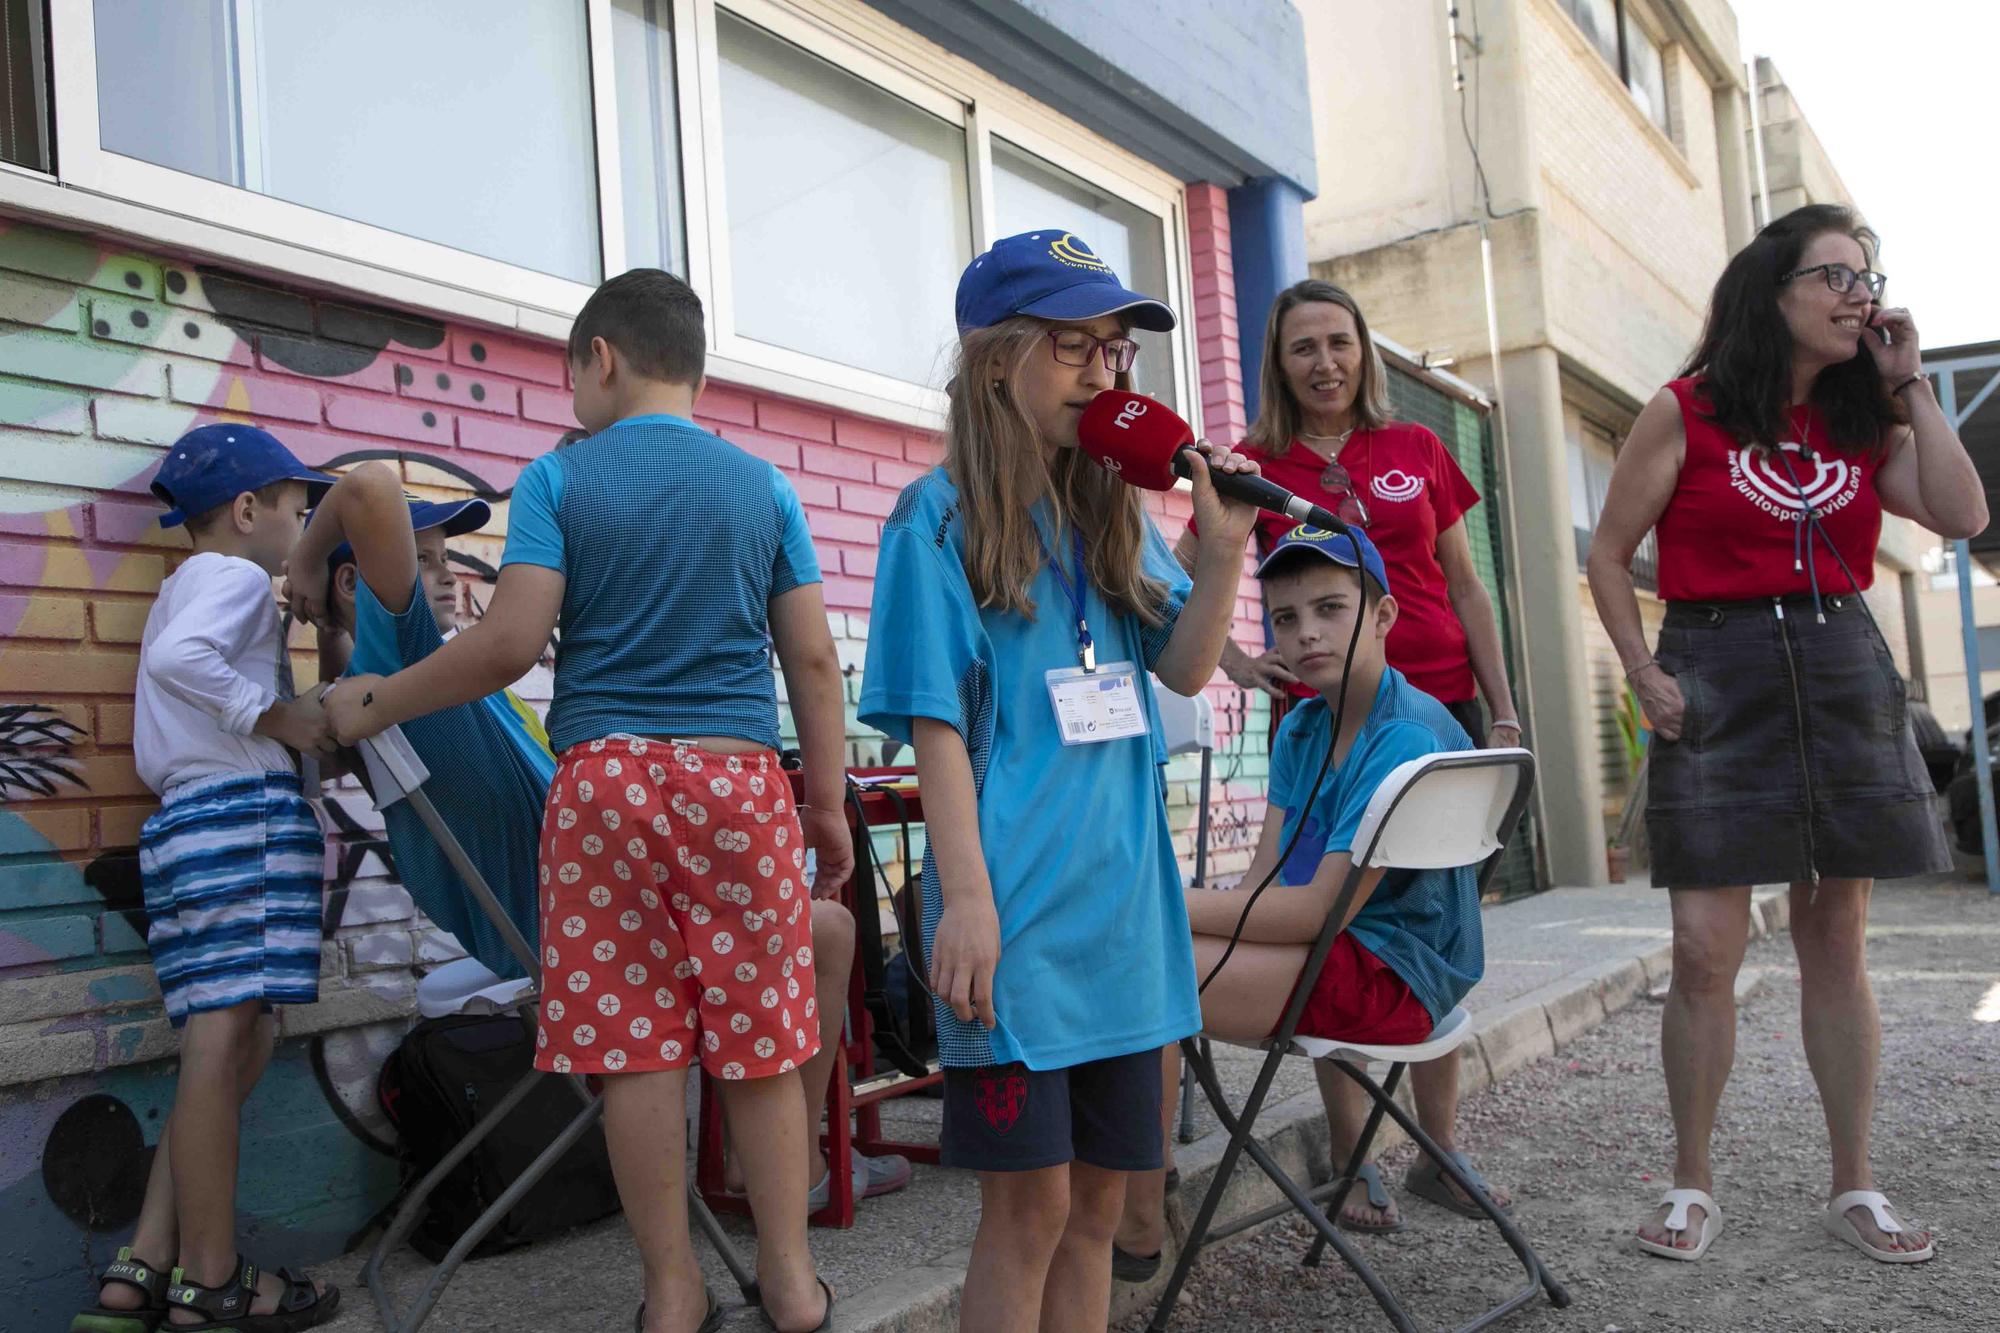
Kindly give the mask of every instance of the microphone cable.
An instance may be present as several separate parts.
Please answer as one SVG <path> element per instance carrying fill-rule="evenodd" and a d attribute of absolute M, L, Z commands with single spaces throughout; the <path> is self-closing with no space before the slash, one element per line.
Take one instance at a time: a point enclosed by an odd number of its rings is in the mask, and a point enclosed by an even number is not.
<path fill-rule="evenodd" d="M 1354 624 L 1344 657 L 1339 690 L 1334 703 L 1327 747 L 1306 799 L 1301 805 L 1297 823 L 1273 867 L 1251 891 L 1223 953 L 1198 986 L 1198 995 L 1203 993 L 1229 960 L 1241 939 L 1250 914 L 1258 898 L 1276 879 L 1293 854 L 1302 836 L 1337 749 L 1343 725 L 1351 670 L 1363 623 L 1368 613 L 1367 573 L 1356 566 L 1361 591 Z"/>

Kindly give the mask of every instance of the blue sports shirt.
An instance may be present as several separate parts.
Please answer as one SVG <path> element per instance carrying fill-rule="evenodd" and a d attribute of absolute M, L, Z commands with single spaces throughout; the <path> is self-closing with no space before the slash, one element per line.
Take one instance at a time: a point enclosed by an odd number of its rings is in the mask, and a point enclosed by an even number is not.
<path fill-rule="evenodd" d="M 767 617 L 771 599 L 821 577 L 803 511 L 794 489 L 779 470 L 680 417 L 650 414 L 625 419 L 566 449 L 543 455 L 524 469 L 513 493 L 503 563 L 550 567 L 566 577 L 549 733 L 555 751 L 617 733 L 660 736 L 734 736 L 777 749 L 780 730 Z"/>
<path fill-rule="evenodd" d="M 1077 666 L 1077 633 L 1068 593 L 1046 562 L 1031 585 L 1036 617 L 976 605 L 963 565 L 963 533 L 954 486 L 939 468 L 905 488 L 883 531 L 859 713 L 862 721 L 908 743 L 918 717 L 947 721 L 963 737 L 975 776 L 979 830 L 999 920 L 1001 949 L 993 985 L 997 1029 L 959 1021 L 943 1003 L 935 1003 L 942 1063 L 959 1068 L 1021 1062 L 1034 1069 L 1054 1069 L 1160 1047 L 1195 1032 L 1200 1018 L 1181 874 L 1174 855 L 1157 758 L 1160 722 L 1147 672 L 1164 649 L 1190 589 L 1189 579 L 1148 523 L 1144 568 L 1165 586 L 1164 623 L 1154 629 L 1112 609 L 1092 586 L 1085 591 L 1086 614 L 1100 664 L 1134 662 L 1151 736 L 1065 747 L 1060 740 L 1044 672 Z M 926 950 L 932 946 L 943 903 L 935 857 L 927 850 L 922 875 Z M 1052 540 L 1046 504 L 1034 511 L 1047 548 L 1069 553 L 1068 542 Z"/>

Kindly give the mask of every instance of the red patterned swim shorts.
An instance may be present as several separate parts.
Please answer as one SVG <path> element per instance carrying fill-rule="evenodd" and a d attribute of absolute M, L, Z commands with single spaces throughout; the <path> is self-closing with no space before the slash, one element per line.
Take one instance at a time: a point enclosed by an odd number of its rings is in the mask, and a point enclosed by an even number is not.
<path fill-rule="evenodd" d="M 543 997 L 536 1066 L 557 1073 L 610 1074 L 686 1068 L 696 1057 L 715 1078 L 751 1079 L 786 1073 L 811 1058 L 819 1049 L 804 838 L 792 803 L 790 782 L 774 752 L 720 755 L 682 744 L 616 737 L 573 746 L 563 754 L 545 806 L 540 860 Z"/>

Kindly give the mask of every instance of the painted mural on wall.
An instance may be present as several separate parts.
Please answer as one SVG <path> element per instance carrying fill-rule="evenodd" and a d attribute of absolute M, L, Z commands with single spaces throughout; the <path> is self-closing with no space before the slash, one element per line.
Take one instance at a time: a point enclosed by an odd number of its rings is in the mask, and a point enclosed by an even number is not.
<path fill-rule="evenodd" d="M 573 425 L 559 348 L 287 290 L 225 272 L 111 248 L 93 239 L 0 220 L 0 1235 L 13 1262 L 0 1271 L 0 1303 L 35 1328 L 66 1314 L 130 1227 L 172 1098 L 174 1045 L 146 959 L 135 838 L 154 802 L 133 771 L 131 695 L 143 623 L 156 587 L 186 551 L 183 535 L 161 531 L 147 484 L 165 447 L 195 424 L 255 419 L 316 467 L 383 458 L 399 467 L 410 492 L 439 498 L 476 492 L 497 503 L 490 529 L 454 542 L 470 618 L 482 613 L 505 535 L 505 501 L 521 468 Z M 329 791 L 322 1001 L 284 1013 L 278 1055 L 246 1109 L 241 1201 L 247 1247 L 268 1264 L 315 1260 L 350 1247 L 394 1194 L 394 1139 L 374 1106 L 374 1075 L 409 1022 L 417 976 L 460 951 L 413 910 L 370 802 L 352 786 Z M 926 435 L 716 385 L 697 408 L 704 425 L 788 470 L 805 503 L 824 567 L 830 616 L 848 681 L 852 758 L 875 763 L 880 741 L 852 722 L 879 526 L 898 490 L 936 460 Z M 1260 816 L 1266 712 L 1232 691 L 1219 695 L 1214 870 L 1240 869 Z M 1192 829 L 1195 760 L 1180 758 L 1167 775 L 1177 828 Z M 293 635 L 297 678 L 314 678 L 310 640 Z M 524 698 L 547 700 L 546 668 L 523 683 Z M 1176 532 L 1186 513 L 1162 509 L 1160 522 Z M 900 874 L 901 858 L 885 845 L 884 866 Z"/>

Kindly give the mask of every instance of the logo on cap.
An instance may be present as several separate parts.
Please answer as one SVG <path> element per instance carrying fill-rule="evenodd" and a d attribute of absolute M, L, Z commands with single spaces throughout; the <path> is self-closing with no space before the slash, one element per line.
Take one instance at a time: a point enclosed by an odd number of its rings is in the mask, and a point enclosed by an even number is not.
<path fill-rule="evenodd" d="M 1285 534 L 1283 541 L 1304 541 L 1317 543 L 1326 541 L 1335 536 L 1333 532 L 1305 524 L 1300 524 Z"/>
<path fill-rule="evenodd" d="M 1072 233 L 1064 233 L 1048 247 L 1050 256 L 1065 265 L 1110 274 L 1110 266 L 1094 254 L 1086 243 Z"/>

